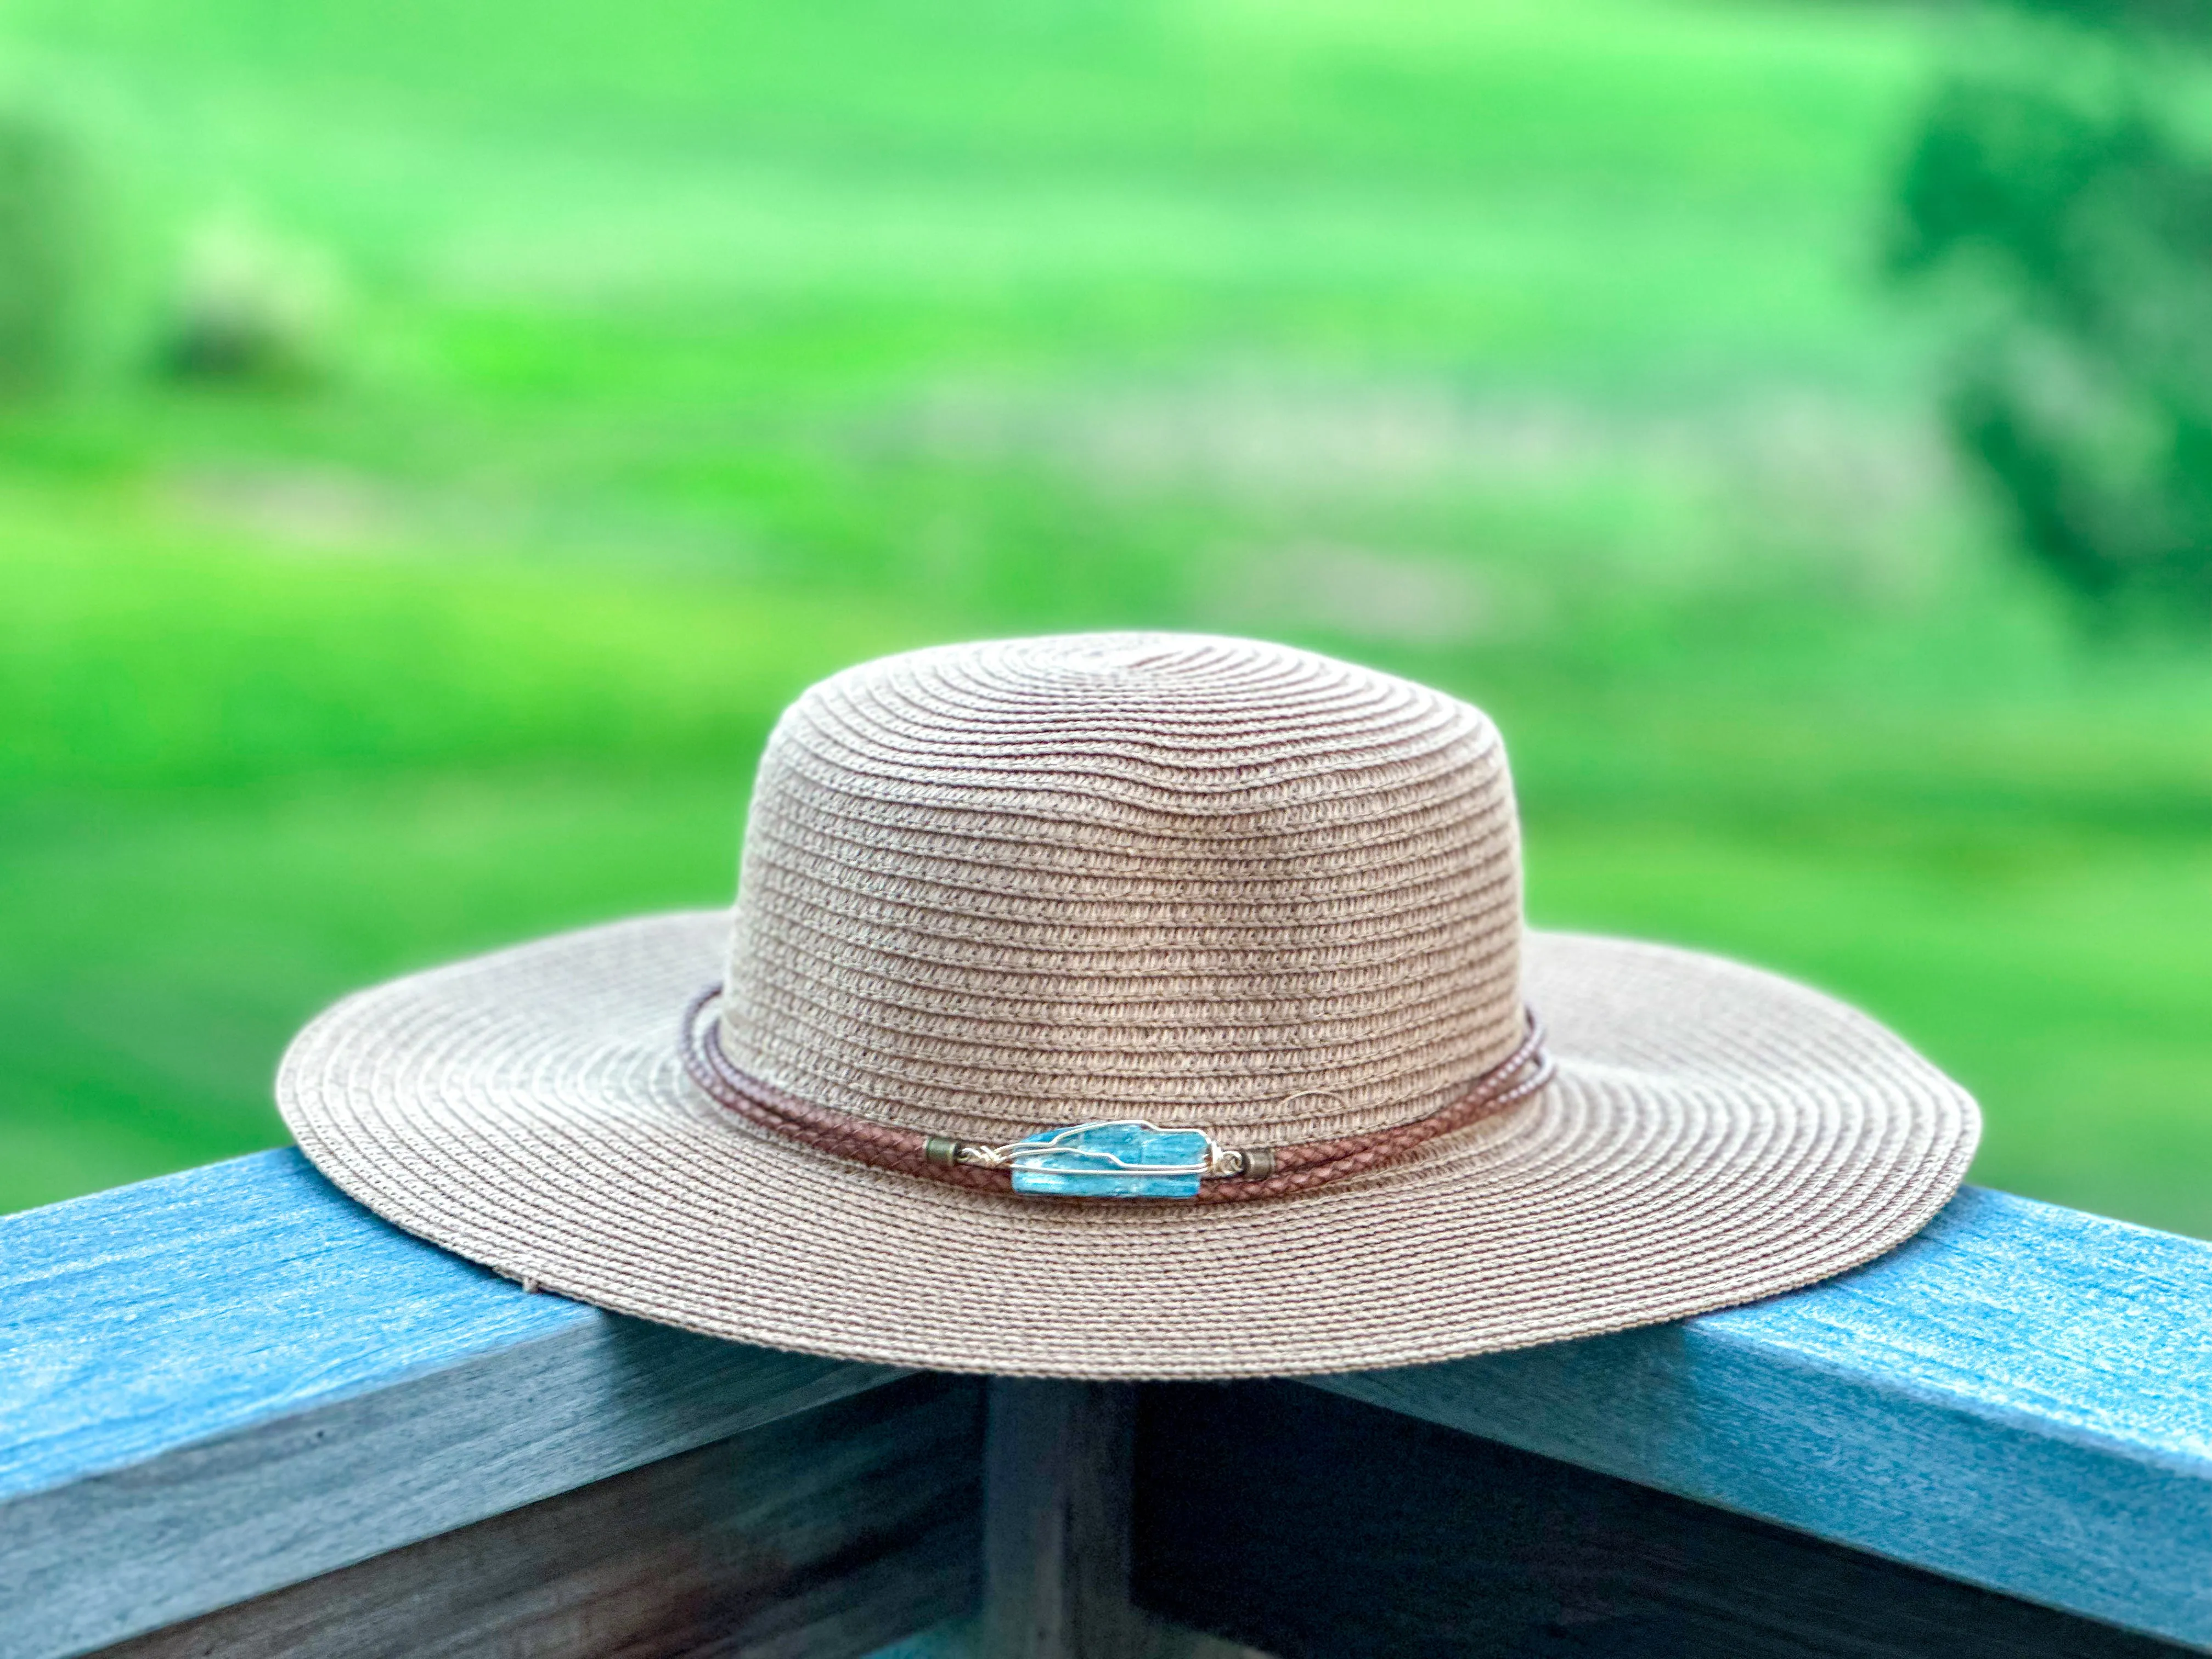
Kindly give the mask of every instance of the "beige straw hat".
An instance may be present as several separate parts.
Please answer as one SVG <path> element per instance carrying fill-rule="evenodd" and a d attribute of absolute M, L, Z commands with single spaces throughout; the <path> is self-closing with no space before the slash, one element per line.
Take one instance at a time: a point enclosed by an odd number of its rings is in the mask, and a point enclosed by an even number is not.
<path fill-rule="evenodd" d="M 1190 1378 L 1322 1372 L 1431 1361 L 1668 1320 L 1789 1290 L 1864 1261 L 1912 1235 L 1955 1190 L 1977 1140 L 1978 1113 L 1964 1091 L 1870 1018 L 1783 978 L 1683 950 L 1524 929 L 1517 819 L 1500 736 L 1478 709 L 1419 685 L 1284 647 L 1202 636 L 1109 634 L 944 647 L 861 665 L 812 688 L 781 719 L 760 765 L 735 910 L 651 916 L 561 936 L 403 979 L 349 998 L 313 1021 L 285 1057 L 277 1097 L 302 1149 L 343 1189 L 398 1224 L 527 1283 L 659 1322 L 789 1349 L 931 1368 L 1103 1378 Z M 1523 1005 L 1541 1018 L 1551 1070 L 1535 1052 Z"/>

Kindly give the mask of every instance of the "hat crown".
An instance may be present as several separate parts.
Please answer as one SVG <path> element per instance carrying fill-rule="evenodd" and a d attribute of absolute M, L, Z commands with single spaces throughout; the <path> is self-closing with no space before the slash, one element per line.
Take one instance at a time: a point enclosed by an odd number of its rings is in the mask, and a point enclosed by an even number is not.
<path fill-rule="evenodd" d="M 1208 636 L 1126 634 L 1019 640 L 925 650 L 860 665 L 811 688 L 781 718 L 765 750 L 750 814 L 722 1012 L 724 1048 L 747 1072 L 799 1098 L 908 1127 L 990 1141 L 1079 1121 L 1138 1116 L 1280 1143 L 1379 1128 L 1437 1110 L 1510 1052 L 1522 1036 L 1518 830 L 1504 748 L 1494 726 L 1474 707 L 1409 682 L 1286 647 Z"/>

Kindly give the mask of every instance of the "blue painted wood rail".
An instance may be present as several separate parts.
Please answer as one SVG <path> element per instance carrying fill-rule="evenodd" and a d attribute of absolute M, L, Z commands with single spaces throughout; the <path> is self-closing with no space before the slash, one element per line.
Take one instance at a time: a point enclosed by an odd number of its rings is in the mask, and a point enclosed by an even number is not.
<path fill-rule="evenodd" d="M 899 1373 L 694 1338 L 525 1290 L 391 1228 L 337 1193 L 294 1152 L 256 1155 L 0 1220 L 0 1656 L 17 1659 L 80 1652 L 320 1574 L 895 1379 Z"/>
<path fill-rule="evenodd" d="M 935 1469 L 900 1583 L 846 1639 L 758 1650 L 854 1652 L 957 1613 L 975 1595 L 950 1460 L 974 1453 L 972 1386 L 696 1339 L 532 1293 L 396 1232 L 335 1194 L 294 1153 L 278 1152 L 0 1220 L 0 1659 L 46 1659 L 88 1651 L 376 1562 L 580 1490 L 615 1492 L 634 1514 L 690 1468 L 726 1509 L 745 1480 L 797 1480 L 844 1437 L 899 1437 L 899 1450 L 850 1475 L 878 1516 L 889 1493 Z M 1322 1405 L 1311 1389 L 1661 1491 L 2125 1630 L 2212 1650 L 2212 1246 L 1971 1188 L 1920 1239 L 1870 1267 L 1805 1292 L 1677 1325 L 1475 1361 L 1268 1387 Z M 836 1553 L 817 1518 L 775 1522 L 840 1571 L 875 1571 L 888 1547 Z M 778 1594 L 806 1589 L 787 1560 Z"/>
<path fill-rule="evenodd" d="M 2197 1644 L 2212 1645 L 2212 1245 L 1970 1187 L 1915 1241 L 1866 1267 L 1812 1290 L 1674 1325 L 1456 1364 L 1332 1379 L 1328 1389 L 2041 1603 Z"/>

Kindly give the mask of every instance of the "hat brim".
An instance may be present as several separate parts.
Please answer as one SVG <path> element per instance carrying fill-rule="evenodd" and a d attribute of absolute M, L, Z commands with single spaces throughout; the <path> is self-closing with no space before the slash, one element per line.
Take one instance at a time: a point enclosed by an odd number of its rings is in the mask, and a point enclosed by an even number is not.
<path fill-rule="evenodd" d="M 319 1018 L 292 1044 L 278 1077 L 278 1104 L 304 1152 L 343 1190 L 398 1226 L 527 1283 L 622 1312 L 750 1343 L 913 1367 L 1104 1379 L 1190 1379 L 1322 1373 L 1436 1361 L 1662 1322 L 1778 1293 L 1859 1265 L 1911 1237 L 1956 1190 L 1979 1134 L 1972 1099 L 1892 1033 L 1833 1000 L 1777 976 L 1701 954 L 1610 939 L 1531 932 L 1524 990 L 1547 1023 L 1559 1073 L 1540 1096 L 1496 1119 L 1430 1143 L 1401 1163 L 1283 1200 L 1218 1206 L 1014 1200 L 872 1168 L 771 1137 L 722 1111 L 690 1085 L 677 1056 L 677 1021 L 688 998 L 717 975 L 729 919 L 714 911 L 648 917 L 560 936 L 404 978 L 348 998 Z"/>

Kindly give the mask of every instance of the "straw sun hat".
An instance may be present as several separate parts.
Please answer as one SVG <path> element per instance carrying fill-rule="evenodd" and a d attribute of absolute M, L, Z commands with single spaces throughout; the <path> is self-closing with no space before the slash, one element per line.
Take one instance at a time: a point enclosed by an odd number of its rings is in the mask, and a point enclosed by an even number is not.
<path fill-rule="evenodd" d="M 1676 1318 L 1802 1285 L 1866 1261 L 1912 1235 L 1955 1190 L 1978 1133 L 1971 1098 L 1892 1034 L 1832 999 L 1759 970 L 1676 949 L 1524 928 L 1517 820 L 1500 735 L 1480 711 L 1424 687 L 1301 651 L 1226 638 L 1115 634 L 931 649 L 860 665 L 811 688 L 781 719 L 760 764 L 734 910 L 650 916 L 560 936 L 402 979 L 343 1000 L 297 1037 L 277 1091 L 300 1146 L 341 1188 L 396 1224 L 522 1281 L 643 1317 L 780 1348 L 928 1367 L 1107 1379 L 1317 1373 L 1437 1360 Z"/>

